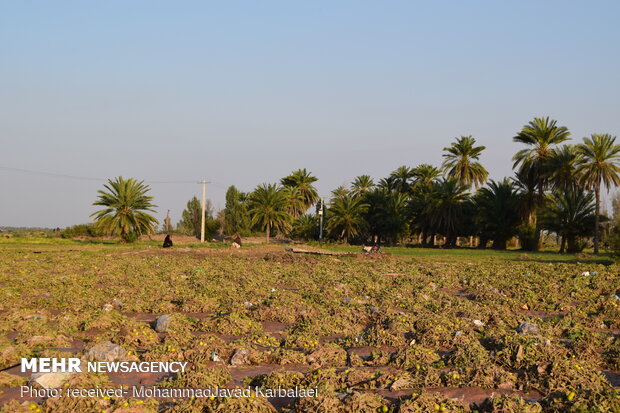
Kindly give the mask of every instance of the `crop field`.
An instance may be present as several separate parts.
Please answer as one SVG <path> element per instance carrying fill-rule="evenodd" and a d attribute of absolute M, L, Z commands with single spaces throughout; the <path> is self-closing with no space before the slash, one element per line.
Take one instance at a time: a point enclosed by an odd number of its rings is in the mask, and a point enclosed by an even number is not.
<path fill-rule="evenodd" d="M 609 259 L 598 260 L 553 254 L 499 253 L 388 249 L 382 255 L 318 256 L 286 252 L 281 245 L 261 245 L 237 250 L 226 246 L 205 248 L 179 246 L 165 250 L 145 243 L 131 246 L 68 242 L 38 243 L 0 242 L 0 364 L 0 411 L 5 412 L 378 412 L 599 412 L 620 412 L 620 267 Z M 257 392 L 248 397 L 221 397 L 186 399 L 21 397 L 19 388 L 31 379 L 18 368 L 21 357 L 86 357 L 92 348 L 108 342 L 115 344 L 117 359 L 149 361 L 186 361 L 190 370 L 177 374 L 117 373 L 72 373 L 62 377 L 62 386 L 93 388 L 155 384 L 160 388 L 317 388 L 318 397 L 267 397 Z"/>

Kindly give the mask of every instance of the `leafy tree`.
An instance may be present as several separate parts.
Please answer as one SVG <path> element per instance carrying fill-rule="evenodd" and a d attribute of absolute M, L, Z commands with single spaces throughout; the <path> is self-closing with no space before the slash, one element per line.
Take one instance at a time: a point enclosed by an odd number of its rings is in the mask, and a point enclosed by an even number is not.
<path fill-rule="evenodd" d="M 518 193 L 515 185 L 506 178 L 498 182 L 491 180 L 486 187 L 481 188 L 473 198 L 474 205 L 477 211 L 475 222 L 482 239 L 493 239 L 493 249 L 506 249 L 507 241 L 516 234 L 521 221 L 519 211 L 521 202 L 521 198 Z"/>
<path fill-rule="evenodd" d="M 94 216 L 97 230 L 110 235 L 120 235 L 123 242 L 131 242 L 141 235 L 153 233 L 158 223 L 157 219 L 145 211 L 155 212 L 153 208 L 157 206 L 152 203 L 153 196 L 147 195 L 150 188 L 141 181 L 137 182 L 134 178 L 125 179 L 120 176 L 114 180 L 109 180 L 104 186 L 106 190 L 98 190 L 98 200 L 93 205 L 106 207 L 103 209 L 95 212 L 90 216 Z"/>
<path fill-rule="evenodd" d="M 185 209 L 182 213 L 181 219 L 177 225 L 177 230 L 184 234 L 196 237 L 199 240 L 201 236 L 202 214 L 202 206 L 200 201 L 195 197 L 194 197 L 188 201 Z M 210 201 L 206 199 L 205 206 L 205 239 L 211 239 L 220 227 L 220 222 L 213 217 L 213 209 Z"/>
<path fill-rule="evenodd" d="M 292 216 L 287 212 L 288 204 L 288 200 L 286 195 L 282 188 L 274 184 L 263 184 L 258 186 L 250 195 L 249 200 L 249 212 L 251 216 L 252 225 L 256 225 L 266 231 L 267 242 L 269 242 L 272 230 L 282 232 L 286 232 L 290 227 Z"/>
<path fill-rule="evenodd" d="M 583 143 L 578 145 L 577 149 L 581 157 L 578 163 L 577 169 L 580 174 L 580 183 L 589 189 L 594 191 L 596 208 L 595 214 L 594 249 L 594 253 L 598 254 L 599 249 L 600 229 L 600 224 L 599 220 L 600 212 L 600 193 L 601 185 L 604 185 L 607 190 L 612 186 L 617 186 L 620 182 L 620 167 L 617 165 L 620 158 L 620 145 L 615 143 L 616 137 L 608 134 L 594 134 L 587 138 L 583 138 Z"/>
<path fill-rule="evenodd" d="M 318 178 L 314 177 L 304 168 L 292 172 L 291 175 L 281 179 L 281 184 L 285 187 L 296 187 L 300 194 L 302 201 L 303 209 L 303 213 L 312 205 L 317 202 L 319 197 L 316 189 L 312 184 L 318 180 Z"/>
<path fill-rule="evenodd" d="M 578 189 L 569 187 L 563 191 L 557 191 L 550 194 L 547 201 L 545 210 L 542 217 L 542 223 L 545 228 L 554 232 L 562 237 L 560 252 L 563 252 L 566 244 L 568 253 L 580 252 L 576 242 L 577 238 L 581 236 L 590 236 L 594 232 L 593 223 L 599 220 L 595 216 L 595 210 L 594 197 L 592 193 L 586 193 Z"/>
<path fill-rule="evenodd" d="M 535 118 L 522 128 L 520 132 L 512 139 L 516 142 L 523 143 L 529 146 L 528 148 L 518 151 L 513 158 L 514 163 L 513 168 L 519 167 L 521 173 L 534 179 L 536 183 L 537 194 L 536 215 L 531 216 L 535 219 L 542 209 L 544 201 L 544 194 L 548 181 L 548 161 L 552 157 L 554 147 L 559 144 L 569 139 L 570 133 L 566 127 L 562 126 L 557 126 L 557 121 L 545 117 L 543 118 Z M 537 250 L 539 244 L 541 227 L 536 218 L 533 250 Z"/>
<path fill-rule="evenodd" d="M 346 194 L 346 196 L 333 199 L 328 210 L 329 214 L 329 218 L 327 222 L 327 230 L 331 233 L 338 239 L 343 239 L 348 245 L 350 238 L 359 235 L 363 230 L 365 225 L 365 221 L 363 217 L 364 212 L 367 210 L 368 206 L 359 199 Z"/>
<path fill-rule="evenodd" d="M 478 162 L 480 155 L 486 146 L 475 146 L 475 139 L 471 136 L 461 136 L 460 138 L 456 138 L 456 142 L 452 143 L 450 147 L 446 147 L 443 149 L 446 153 L 442 155 L 445 159 L 442 166 L 448 177 L 457 179 L 460 183 L 470 187 L 473 185 L 477 189 L 485 182 L 488 176 L 487 170 Z"/>
<path fill-rule="evenodd" d="M 362 197 L 366 194 L 371 190 L 372 190 L 375 185 L 372 179 L 369 175 L 363 175 L 356 177 L 351 186 L 352 187 L 351 192 L 352 196 L 357 197 Z"/>
<path fill-rule="evenodd" d="M 234 186 L 230 186 L 227 190 L 225 197 L 226 200 L 224 214 L 224 230 L 225 234 L 230 235 L 238 234 L 241 235 L 248 235 L 250 231 L 250 219 L 248 211 L 248 202 L 246 193 L 241 192 Z"/>

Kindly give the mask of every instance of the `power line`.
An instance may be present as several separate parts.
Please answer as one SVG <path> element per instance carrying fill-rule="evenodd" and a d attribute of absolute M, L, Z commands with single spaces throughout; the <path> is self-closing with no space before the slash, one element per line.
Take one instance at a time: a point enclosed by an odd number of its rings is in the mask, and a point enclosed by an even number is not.
<path fill-rule="evenodd" d="M 101 181 L 105 182 L 109 179 L 90 177 L 73 175 L 39 171 L 20 168 L 8 167 L 4 166 L 0 166 L 0 169 L 23 173 L 60 178 L 77 180 L 94 181 Z M 143 180 L 145 183 L 154 184 L 194 184 L 196 180 L 172 181 Z"/>

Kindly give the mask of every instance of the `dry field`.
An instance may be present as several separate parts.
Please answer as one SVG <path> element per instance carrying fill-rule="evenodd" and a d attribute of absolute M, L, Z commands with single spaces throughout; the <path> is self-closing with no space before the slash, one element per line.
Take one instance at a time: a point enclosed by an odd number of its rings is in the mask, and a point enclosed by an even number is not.
<path fill-rule="evenodd" d="M 315 256 L 288 253 L 280 246 L 257 246 L 240 249 L 175 247 L 169 250 L 145 246 L 58 244 L 0 244 L 0 361 L 3 370 L 0 374 L 0 411 L 59 412 L 269 412 L 406 412 L 467 411 L 490 412 L 589 411 L 620 412 L 620 297 L 619 266 L 592 263 L 543 262 L 533 259 L 499 258 L 494 255 L 457 258 L 389 255 Z M 114 343 L 120 360 L 189 361 L 190 371 L 180 375 L 142 374 L 74 374 L 64 378 L 62 386 L 76 387 L 150 385 L 169 388 L 195 388 L 249 386 L 318 388 L 318 398 L 233 398 L 158 400 L 99 398 L 19 398 L 19 386 L 31 379 L 16 367 L 21 357 L 85 357 L 91 348 L 106 342 Z"/>

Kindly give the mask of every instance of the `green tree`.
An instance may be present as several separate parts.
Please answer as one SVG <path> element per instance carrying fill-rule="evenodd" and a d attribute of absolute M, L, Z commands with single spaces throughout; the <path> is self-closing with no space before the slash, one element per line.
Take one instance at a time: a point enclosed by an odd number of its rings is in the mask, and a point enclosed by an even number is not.
<path fill-rule="evenodd" d="M 465 185 L 469 188 L 473 185 L 477 189 L 485 182 L 488 176 L 487 170 L 478 162 L 480 155 L 486 146 L 475 146 L 475 139 L 471 136 L 461 136 L 460 138 L 456 138 L 456 142 L 452 143 L 450 147 L 445 147 L 443 156 L 445 159 L 442 166 L 448 177 L 457 179 L 460 183 Z"/>
<path fill-rule="evenodd" d="M 195 196 L 187 202 L 185 210 L 183 210 L 181 219 L 177 225 L 177 229 L 182 233 L 188 235 L 193 236 L 199 239 L 201 235 L 202 215 L 202 206 L 200 201 Z M 210 200 L 206 200 L 205 205 L 205 239 L 211 239 L 220 227 L 220 222 L 213 218 L 213 209 Z"/>
<path fill-rule="evenodd" d="M 612 186 L 617 186 L 620 182 L 620 167 L 617 165 L 620 158 L 620 145 L 615 143 L 616 137 L 608 134 L 594 134 L 587 138 L 583 138 L 583 143 L 578 145 L 577 149 L 581 157 L 578 163 L 577 169 L 580 174 L 580 183 L 595 193 L 595 209 L 594 253 L 598 254 L 599 249 L 600 229 L 600 224 L 599 220 L 600 212 L 600 195 L 601 185 L 604 185 L 607 190 Z"/>
<path fill-rule="evenodd" d="M 310 240 L 318 237 L 318 223 L 316 217 L 310 214 L 304 214 L 295 220 L 292 227 L 291 233 L 291 237 L 298 239 Z"/>
<path fill-rule="evenodd" d="M 304 168 L 294 171 L 288 176 L 281 179 L 281 184 L 285 187 L 292 187 L 297 188 L 303 201 L 303 209 L 302 213 L 306 211 L 310 206 L 316 203 L 319 197 L 316 189 L 313 185 L 318 179 Z"/>
<path fill-rule="evenodd" d="M 245 193 L 241 192 L 233 185 L 228 187 L 225 197 L 224 224 L 224 231 L 226 235 L 231 235 L 238 234 L 244 236 L 249 235 L 250 229 L 250 219 L 248 211 L 248 197 Z"/>
<path fill-rule="evenodd" d="M 346 196 L 333 199 L 328 210 L 329 214 L 329 218 L 327 222 L 327 230 L 331 233 L 338 239 L 342 238 L 347 245 L 350 238 L 356 236 L 361 233 L 365 225 L 365 221 L 363 217 L 364 212 L 367 210 L 368 206 L 359 199 L 346 194 Z"/>
<path fill-rule="evenodd" d="M 528 145 L 528 148 L 518 151 L 513 158 L 514 163 L 513 168 L 519 167 L 521 173 L 527 175 L 535 180 L 537 192 L 536 215 L 532 215 L 536 222 L 534 223 L 535 227 L 533 249 L 537 251 L 539 244 L 541 227 L 538 221 L 538 214 L 541 213 L 544 202 L 544 195 L 546 187 L 548 183 L 548 161 L 552 157 L 554 147 L 559 144 L 569 139 L 570 133 L 566 127 L 562 126 L 557 126 L 557 121 L 545 117 L 543 118 L 535 118 L 522 128 L 520 132 L 513 138 L 514 141 Z"/>
<path fill-rule="evenodd" d="M 350 195 L 350 191 L 344 185 L 340 185 L 340 186 L 333 190 L 331 192 L 333 198 L 342 198 L 347 196 Z"/>
<path fill-rule="evenodd" d="M 103 209 L 95 212 L 90 216 L 94 216 L 97 230 L 103 233 L 111 235 L 120 235 L 123 242 L 129 242 L 144 234 L 153 233 L 158 223 L 157 219 L 146 212 L 155 212 L 156 205 L 152 204 L 153 197 L 147 194 L 150 188 L 141 181 L 137 181 L 133 178 L 125 179 L 120 176 L 114 180 L 108 180 L 108 184 L 103 185 L 106 190 L 98 190 L 98 200 L 93 205 L 106 207 Z"/>
<path fill-rule="evenodd" d="M 411 190 L 411 180 L 414 176 L 414 170 L 406 166 L 401 166 L 390 174 L 391 182 L 390 188 L 400 193 L 409 194 Z"/>
<path fill-rule="evenodd" d="M 562 238 L 560 252 L 563 252 L 566 244 L 568 253 L 580 252 L 576 241 L 579 236 L 590 236 L 594 233 L 593 223 L 599 221 L 595 215 L 595 207 L 593 193 L 586 193 L 577 188 L 573 188 L 569 187 L 562 191 L 558 191 L 551 193 L 548 197 L 545 210 L 542 216 L 542 221 L 543 227 L 558 234 Z"/>
<path fill-rule="evenodd" d="M 263 184 L 258 186 L 250 195 L 249 200 L 249 212 L 251 216 L 252 225 L 257 225 L 261 229 L 266 231 L 267 242 L 269 242 L 272 230 L 282 232 L 286 232 L 290 227 L 292 216 L 287 212 L 288 200 L 284 191 L 275 184 Z"/>
<path fill-rule="evenodd" d="M 414 186 L 415 185 L 431 186 L 441 175 L 441 171 L 437 168 L 429 164 L 421 164 L 413 169 Z"/>
<path fill-rule="evenodd" d="M 463 210 L 464 204 L 469 198 L 467 191 L 467 187 L 454 178 L 446 178 L 434 184 L 430 197 L 430 201 L 426 206 L 425 215 L 430 218 L 430 222 L 436 232 L 446 235 L 447 240 L 446 245 L 453 248 L 456 244 L 456 239 L 458 235 L 459 225 L 463 218 Z"/>
<path fill-rule="evenodd" d="M 369 175 L 363 175 L 356 177 L 351 186 L 351 192 L 352 196 L 357 197 L 363 198 L 368 192 L 372 190 L 375 185 L 372 179 Z"/>
<path fill-rule="evenodd" d="M 521 221 L 520 214 L 521 198 L 518 193 L 515 185 L 506 178 L 498 182 L 491 180 L 486 187 L 481 188 L 474 197 L 473 201 L 477 211 L 475 221 L 478 230 L 482 239 L 493 239 L 493 249 L 506 249 L 507 241 L 516 234 Z"/>
<path fill-rule="evenodd" d="M 307 209 L 305 197 L 298 187 L 294 186 L 284 186 L 282 190 L 287 200 L 287 211 L 294 219 L 300 217 Z"/>
<path fill-rule="evenodd" d="M 576 188 L 578 185 L 578 173 L 576 168 L 579 158 L 579 154 L 575 145 L 566 144 L 553 149 L 552 154 L 547 163 L 547 174 L 550 185 L 553 190 L 564 190 L 570 188 Z"/>

